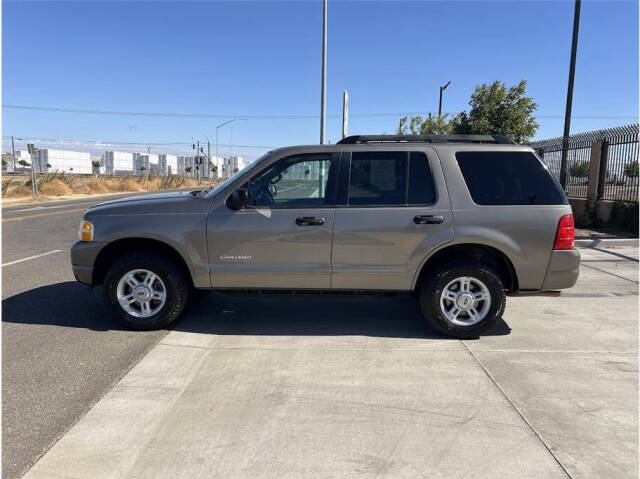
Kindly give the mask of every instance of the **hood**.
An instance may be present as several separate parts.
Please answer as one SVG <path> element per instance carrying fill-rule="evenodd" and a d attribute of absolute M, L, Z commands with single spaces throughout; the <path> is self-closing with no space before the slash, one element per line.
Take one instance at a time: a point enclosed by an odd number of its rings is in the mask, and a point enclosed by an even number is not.
<path fill-rule="evenodd" d="M 199 213 L 205 211 L 209 201 L 202 201 L 206 198 L 202 195 L 194 195 L 193 192 L 198 190 L 185 191 L 138 195 L 130 197 L 117 199 L 99 204 L 91 207 L 87 210 L 87 214 L 99 215 L 104 214 L 116 214 L 120 215 L 137 214 L 162 214 L 185 213 Z"/>

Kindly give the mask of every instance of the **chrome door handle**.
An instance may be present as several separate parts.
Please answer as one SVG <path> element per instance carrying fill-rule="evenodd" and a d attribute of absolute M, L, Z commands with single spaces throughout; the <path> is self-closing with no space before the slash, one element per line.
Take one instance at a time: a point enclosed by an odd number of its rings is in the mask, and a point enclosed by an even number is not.
<path fill-rule="evenodd" d="M 413 222 L 416 224 L 440 224 L 444 222 L 444 220 L 443 216 L 425 215 L 418 215 L 413 218 Z"/>

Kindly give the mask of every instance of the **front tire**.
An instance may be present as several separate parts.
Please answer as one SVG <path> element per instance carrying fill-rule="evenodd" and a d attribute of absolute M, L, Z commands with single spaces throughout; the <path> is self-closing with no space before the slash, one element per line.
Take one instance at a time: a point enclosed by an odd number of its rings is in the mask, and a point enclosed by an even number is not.
<path fill-rule="evenodd" d="M 160 254 L 143 252 L 136 252 L 125 255 L 114 263 L 107 272 L 103 287 L 104 300 L 116 320 L 129 328 L 140 330 L 153 330 L 165 328 L 176 320 L 185 308 L 189 293 L 188 279 L 182 269 L 170 258 Z"/>
<path fill-rule="evenodd" d="M 462 261 L 443 265 L 425 278 L 420 291 L 420 302 L 423 313 L 432 327 L 443 334 L 460 339 L 476 338 L 492 329 L 501 318 L 506 304 L 506 296 L 501 279 L 489 266 L 473 261 Z"/>

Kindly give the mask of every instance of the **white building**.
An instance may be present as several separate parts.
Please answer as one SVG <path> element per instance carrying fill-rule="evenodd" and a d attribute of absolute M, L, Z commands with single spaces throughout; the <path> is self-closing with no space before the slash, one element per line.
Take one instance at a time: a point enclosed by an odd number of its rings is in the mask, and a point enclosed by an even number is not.
<path fill-rule="evenodd" d="M 217 176 L 222 179 L 226 179 L 245 168 L 249 163 L 245 161 L 243 157 L 239 156 L 229 156 L 231 157 L 219 158 L 218 161 L 218 167 Z"/>
<path fill-rule="evenodd" d="M 105 173 L 109 175 L 119 175 L 124 176 L 129 175 L 133 175 L 134 171 L 134 161 L 133 153 L 117 151 L 105 151 L 102 161 Z"/>
<path fill-rule="evenodd" d="M 76 174 L 92 174 L 91 156 L 89 152 L 82 152 L 65 150 L 47 149 L 40 149 L 34 155 L 34 160 L 36 171 L 40 173 L 55 171 Z"/>
<path fill-rule="evenodd" d="M 25 161 L 29 165 L 31 165 L 31 159 L 30 155 L 27 150 L 16 150 L 15 153 L 15 159 L 12 154 L 8 154 L 6 169 L 7 172 L 14 172 L 18 173 L 23 172 L 30 171 L 30 166 L 25 166 L 18 163 L 22 160 Z"/>
<path fill-rule="evenodd" d="M 194 157 L 184 156 L 177 156 L 177 169 L 178 175 L 189 176 L 195 176 L 194 161 Z"/>
<path fill-rule="evenodd" d="M 174 175 L 178 174 L 178 157 L 174 155 L 168 154 L 159 154 L 159 167 L 162 175 Z"/>
<path fill-rule="evenodd" d="M 154 174 L 159 175 L 159 156 L 156 154 L 149 154 L 133 153 L 134 163 L 134 175 L 138 176 L 142 174 Z"/>

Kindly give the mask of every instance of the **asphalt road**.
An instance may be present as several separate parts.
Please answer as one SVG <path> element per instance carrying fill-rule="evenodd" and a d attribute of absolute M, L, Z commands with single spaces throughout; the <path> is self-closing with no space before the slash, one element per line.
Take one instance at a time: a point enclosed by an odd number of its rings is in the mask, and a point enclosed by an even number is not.
<path fill-rule="evenodd" d="M 75 282 L 70 266 L 69 247 L 76 239 L 78 226 L 83 213 L 90 205 L 133 194 L 33 205 L 25 204 L 2 208 L 2 329 L 2 477 L 9 478 L 19 477 L 127 371 L 164 335 L 166 331 L 142 333 L 123 330 L 105 314 L 98 289 L 90 295 L 88 288 Z M 21 261 L 42 254 L 46 255 Z"/>

